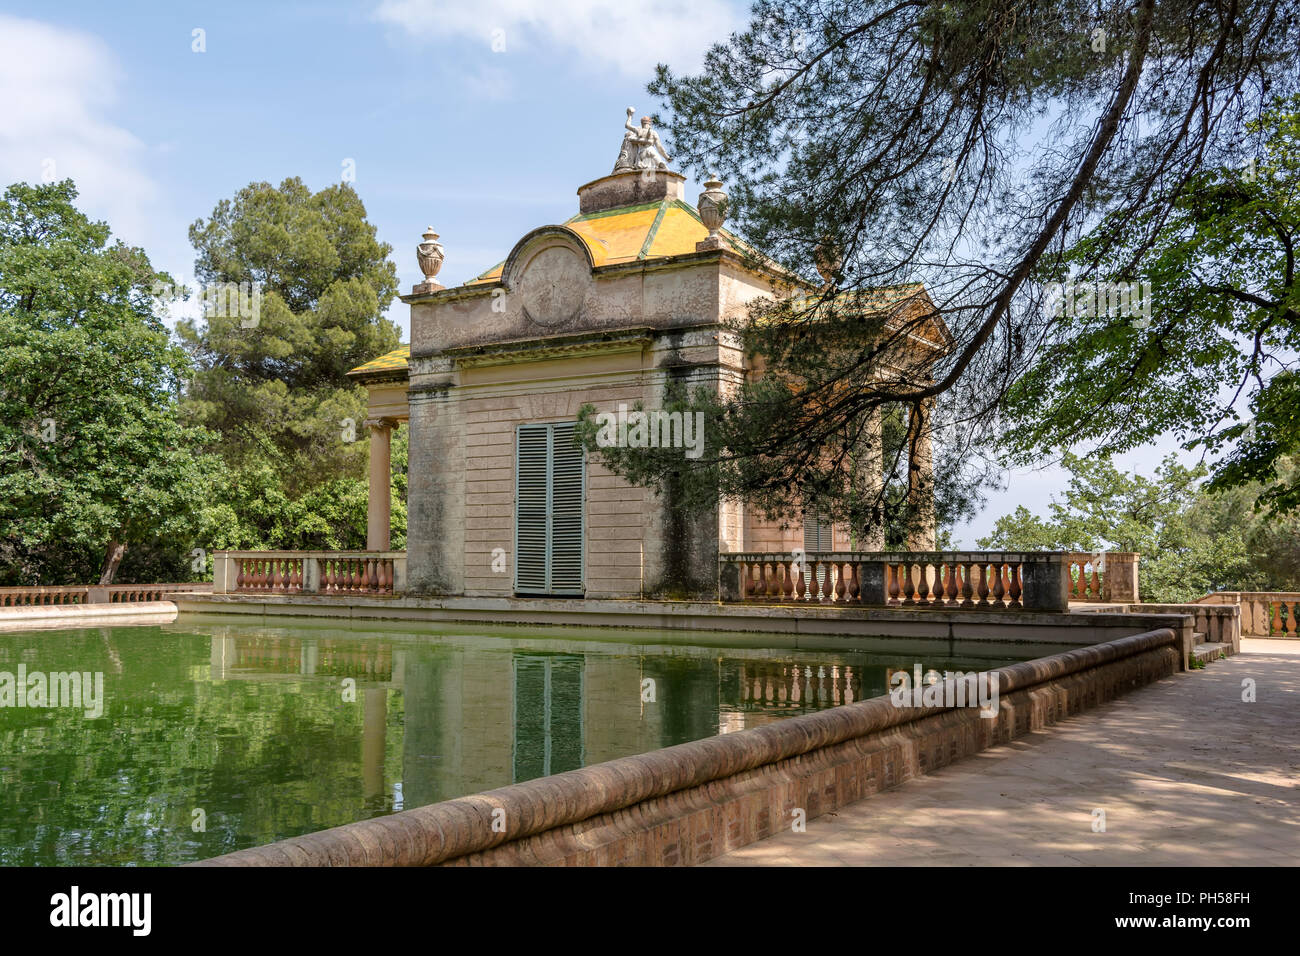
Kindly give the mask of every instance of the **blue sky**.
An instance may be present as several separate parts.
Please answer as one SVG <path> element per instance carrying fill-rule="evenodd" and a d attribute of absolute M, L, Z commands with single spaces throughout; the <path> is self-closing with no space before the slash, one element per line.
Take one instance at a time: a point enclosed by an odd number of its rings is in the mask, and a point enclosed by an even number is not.
<path fill-rule="evenodd" d="M 351 3 L 6 2 L 0 12 L 0 179 L 9 182 L 73 177 L 81 191 L 80 206 L 180 280 L 192 283 L 193 255 L 186 228 L 247 183 L 299 176 L 315 190 L 340 179 L 351 160 L 357 189 L 381 240 L 390 243 L 404 289 L 420 279 L 413 248 L 428 224 L 439 232 L 447 254 L 440 280 L 454 286 L 503 259 L 517 238 L 538 225 L 562 221 L 577 211 L 576 187 L 609 172 L 619 149 L 626 106 L 649 114 L 659 105 L 644 92 L 656 62 L 665 61 L 680 73 L 696 71 L 707 44 L 744 24 L 747 4 L 726 0 L 359 0 Z M 1042 513 L 1063 475 L 1050 469 L 1012 474 L 1010 489 L 993 496 L 983 515 L 957 531 L 958 543 L 967 546 L 1019 503 Z M 1148 451 L 1122 460 L 1149 473 L 1163 451 Z M 388 315 L 408 334 L 407 309 L 396 302 Z"/>

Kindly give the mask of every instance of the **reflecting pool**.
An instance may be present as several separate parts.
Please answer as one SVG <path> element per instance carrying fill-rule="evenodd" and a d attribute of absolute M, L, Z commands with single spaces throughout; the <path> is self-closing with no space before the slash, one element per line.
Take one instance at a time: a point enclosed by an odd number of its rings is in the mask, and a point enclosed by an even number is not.
<path fill-rule="evenodd" d="M 981 670 L 1062 650 L 1061 646 L 959 644 L 929 641 L 820 639 L 820 647 L 772 637 L 554 628 L 519 630 L 466 627 L 437 633 L 393 625 L 268 627 L 193 617 L 175 625 L 0 633 L 0 865 L 180 863 L 759 724 L 885 693 L 893 669 Z M 71 702 L 73 672 L 85 678 L 84 699 Z M 102 700 L 91 700 L 102 679 Z"/>

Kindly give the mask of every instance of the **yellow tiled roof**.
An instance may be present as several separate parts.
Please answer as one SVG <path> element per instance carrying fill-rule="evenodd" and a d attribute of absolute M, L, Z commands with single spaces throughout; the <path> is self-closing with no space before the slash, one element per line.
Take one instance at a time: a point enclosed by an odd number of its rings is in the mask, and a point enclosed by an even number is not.
<path fill-rule="evenodd" d="M 351 376 L 361 376 L 375 373 L 404 370 L 408 367 L 410 352 L 410 345 L 403 345 L 398 348 L 351 370 L 347 374 Z"/>
<path fill-rule="evenodd" d="M 682 200 L 672 199 L 578 215 L 563 223 L 580 237 L 588 248 L 595 266 L 662 258 L 696 252 L 696 244 L 707 237 L 708 232 L 694 208 Z M 504 261 L 465 284 L 472 285 L 498 281 L 502 276 Z M 748 251 L 741 241 L 724 229 L 718 232 L 734 250 L 743 255 Z"/>

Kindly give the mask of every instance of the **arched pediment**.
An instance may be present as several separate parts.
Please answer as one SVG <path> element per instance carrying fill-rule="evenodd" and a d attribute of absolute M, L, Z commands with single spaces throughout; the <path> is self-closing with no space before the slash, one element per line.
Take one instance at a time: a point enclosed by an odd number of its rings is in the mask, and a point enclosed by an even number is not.
<path fill-rule="evenodd" d="M 571 229 L 560 225 L 551 225 L 532 230 L 517 243 L 507 259 L 502 272 L 502 281 L 508 293 L 518 299 L 525 317 L 536 324 L 545 327 L 562 326 L 576 317 L 585 302 L 591 281 L 594 264 L 590 251 L 581 237 Z"/>

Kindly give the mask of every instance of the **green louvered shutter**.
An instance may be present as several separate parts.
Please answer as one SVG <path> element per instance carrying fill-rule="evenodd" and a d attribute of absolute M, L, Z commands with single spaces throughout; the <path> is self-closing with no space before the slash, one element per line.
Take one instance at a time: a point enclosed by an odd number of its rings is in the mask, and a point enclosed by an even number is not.
<path fill-rule="evenodd" d="M 585 464 L 583 448 L 575 443 L 575 423 L 552 425 L 550 591 L 555 594 L 582 595 L 584 588 L 584 524 Z"/>
<path fill-rule="evenodd" d="M 520 425 L 517 431 L 516 492 L 515 591 L 524 594 L 582 595 L 584 591 L 584 543 L 585 453 L 575 442 L 575 423 L 561 423 L 548 425 Z"/>
<path fill-rule="evenodd" d="M 547 592 L 548 528 L 549 427 L 542 425 L 521 425 L 517 431 L 516 493 L 515 591 L 526 593 L 543 593 Z"/>

